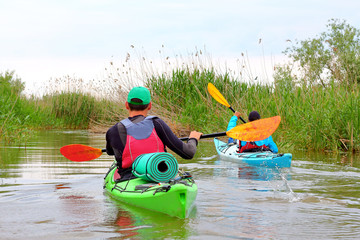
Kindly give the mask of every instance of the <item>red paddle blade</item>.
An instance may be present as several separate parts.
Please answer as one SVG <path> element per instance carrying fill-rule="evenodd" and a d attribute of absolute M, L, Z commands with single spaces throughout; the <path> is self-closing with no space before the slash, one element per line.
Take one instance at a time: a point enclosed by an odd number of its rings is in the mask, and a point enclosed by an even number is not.
<path fill-rule="evenodd" d="M 237 139 L 244 141 L 256 141 L 263 140 L 267 138 L 273 134 L 280 124 L 281 118 L 280 116 L 276 116 L 274 117 L 257 120 L 243 124 L 239 125 L 230 130 L 226 132 L 227 135 L 232 138 Z"/>
<path fill-rule="evenodd" d="M 63 156 L 72 161 L 78 162 L 89 161 L 97 158 L 101 156 L 102 154 L 102 150 L 88 146 L 79 144 L 73 144 L 65 146 L 64 146 L 60 148 L 60 151 Z"/>

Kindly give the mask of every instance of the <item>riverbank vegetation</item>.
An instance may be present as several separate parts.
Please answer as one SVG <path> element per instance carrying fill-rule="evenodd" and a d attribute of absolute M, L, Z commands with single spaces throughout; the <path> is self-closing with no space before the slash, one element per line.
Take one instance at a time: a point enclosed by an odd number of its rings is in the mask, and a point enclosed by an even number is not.
<path fill-rule="evenodd" d="M 290 61 L 283 65 L 275 66 L 274 81 L 265 83 L 248 79 L 244 75 L 233 74 L 231 70 L 219 71 L 216 67 L 204 63 L 202 52 L 198 50 L 189 64 L 181 64 L 168 73 L 155 73 L 150 61 L 145 65 L 145 57 L 140 65 L 146 68 L 140 75 L 146 80 L 145 85 L 151 89 L 154 106 L 152 114 L 159 115 L 180 135 L 185 135 L 192 129 L 208 133 L 226 130 L 227 123 L 232 114 L 230 110 L 215 101 L 207 92 L 207 85 L 210 81 L 215 85 L 233 107 L 246 119 L 249 112 L 253 110 L 259 111 L 263 118 L 280 115 L 282 119 L 280 126 L 273 136 L 275 140 L 282 149 L 299 149 L 323 151 L 360 151 L 360 96 L 359 92 L 360 74 L 360 31 L 343 21 L 337 20 L 330 20 L 325 31 L 315 38 L 294 42 L 292 47 L 287 48 L 284 53 Z M 134 74 L 111 63 L 108 69 L 109 73 L 106 79 L 101 80 L 107 93 L 105 97 L 95 96 L 81 89 L 75 88 L 49 93 L 40 98 L 26 98 L 21 95 L 24 85 L 11 71 L 0 75 L 1 86 L 0 136 L 7 141 L 13 141 L 21 136 L 28 134 L 28 129 L 47 128 L 86 128 L 106 130 L 110 126 L 126 115 L 124 104 L 126 93 L 133 82 Z M 65 84 L 58 80 L 58 84 Z M 168 58 L 164 61 L 167 65 Z"/>
<path fill-rule="evenodd" d="M 180 121 L 193 123 L 197 129 L 207 132 L 217 130 L 221 125 L 224 130 L 232 113 L 221 105 L 213 100 L 206 91 L 207 82 L 212 82 L 235 109 L 241 112 L 244 119 L 251 110 L 258 110 L 264 118 L 279 115 L 283 118 L 279 128 L 274 135 L 277 142 L 285 148 L 294 147 L 298 149 L 332 151 L 342 150 L 347 151 L 360 151 L 360 42 L 360 31 L 343 21 L 337 20 L 330 20 L 327 26 L 328 31 L 322 33 L 316 38 L 297 42 L 291 47 L 287 48 L 284 52 L 289 58 L 290 62 L 282 66 L 275 66 L 274 83 L 266 84 L 255 82 L 244 82 L 232 77 L 228 74 L 217 75 L 214 69 L 200 70 L 182 70 L 174 71 L 172 77 L 160 77 L 150 79 L 149 84 L 161 101 L 161 105 L 181 116 Z"/>
<path fill-rule="evenodd" d="M 46 94 L 40 98 L 32 97 L 25 97 L 22 93 L 24 89 L 24 84 L 19 77 L 18 78 L 13 71 L 0 74 L 0 140 L 9 143 L 26 141 L 27 137 L 31 134 L 32 130 L 41 129 L 56 129 L 60 128 L 73 129 L 88 129 L 95 125 L 98 126 L 102 122 L 109 122 L 113 120 L 116 112 L 121 112 L 116 104 L 106 99 L 100 99 L 83 92 L 79 89 L 73 88 L 70 92 L 69 90 L 52 92 L 52 94 Z M 66 78 L 58 83 L 63 84 L 70 79 Z M 71 79 L 76 82 L 77 80 Z"/>

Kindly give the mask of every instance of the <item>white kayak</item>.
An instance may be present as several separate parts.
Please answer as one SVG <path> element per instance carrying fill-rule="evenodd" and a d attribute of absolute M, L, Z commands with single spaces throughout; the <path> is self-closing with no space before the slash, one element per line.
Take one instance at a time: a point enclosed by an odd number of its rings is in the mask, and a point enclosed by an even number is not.
<path fill-rule="evenodd" d="M 214 142 L 217 152 L 221 159 L 225 159 L 241 163 L 245 163 L 252 166 L 273 167 L 287 168 L 291 166 L 292 154 L 290 153 L 274 153 L 270 151 L 245 152 L 241 153 L 237 152 L 238 148 L 237 144 L 228 144 L 214 137 Z"/>

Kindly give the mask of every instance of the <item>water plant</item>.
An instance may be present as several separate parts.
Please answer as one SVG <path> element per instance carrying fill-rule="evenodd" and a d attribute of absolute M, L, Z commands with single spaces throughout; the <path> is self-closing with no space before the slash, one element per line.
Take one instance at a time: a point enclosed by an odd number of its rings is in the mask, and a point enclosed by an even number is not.
<path fill-rule="evenodd" d="M 16 76 L 14 71 L 8 71 L 0 75 L 0 140 L 8 143 L 19 142 L 25 142 L 28 137 L 34 129 L 65 128 L 80 129 L 87 129 L 94 125 L 100 125 L 104 122 L 108 122 L 113 120 L 114 116 L 121 113 L 116 104 L 105 99 L 98 99 L 88 93 L 81 92 L 77 87 L 75 92 L 68 91 L 56 92 L 42 96 L 41 98 L 25 96 L 21 93 L 24 89 L 24 84 L 19 77 Z M 72 79 L 71 83 L 76 83 L 77 79 Z"/>
<path fill-rule="evenodd" d="M 16 76 L 14 71 L 8 71 L 0 74 L 0 135 L 0 139 L 9 139 L 13 137 L 18 138 L 22 137 L 24 139 L 28 133 L 27 129 L 22 127 L 29 119 L 31 115 L 31 111 L 27 102 L 23 102 L 21 97 L 21 93 L 24 89 L 24 83 L 21 82 L 21 79 Z"/>

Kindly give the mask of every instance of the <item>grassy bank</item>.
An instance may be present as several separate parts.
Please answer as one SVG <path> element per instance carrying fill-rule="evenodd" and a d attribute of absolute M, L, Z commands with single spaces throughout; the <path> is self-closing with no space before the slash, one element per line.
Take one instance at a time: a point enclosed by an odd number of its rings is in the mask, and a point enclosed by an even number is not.
<path fill-rule="evenodd" d="M 227 122 L 233 114 L 230 110 L 213 99 L 206 90 L 209 82 L 213 83 L 236 110 L 242 113 L 242 117 L 246 119 L 249 112 L 253 110 L 259 111 L 264 118 L 279 115 L 283 118 L 279 128 L 273 136 L 279 146 L 288 149 L 292 147 L 299 149 L 324 150 L 360 150 L 360 112 L 359 107 L 360 103 L 359 84 L 354 84 L 351 88 L 335 83 L 329 84 L 326 88 L 319 86 L 293 86 L 291 79 L 284 76 L 285 72 L 278 72 L 275 84 L 268 85 L 259 83 L 253 84 L 240 82 L 226 74 L 217 74 L 215 70 L 191 70 L 184 69 L 174 71 L 170 77 L 153 77 L 148 80 L 147 85 L 152 90 L 154 109 L 151 113 L 156 114 L 163 118 L 179 133 L 187 134 L 190 129 L 194 129 L 207 133 L 222 131 L 226 130 Z M 78 92 L 65 92 L 46 95 L 40 99 L 22 97 L 14 81 L 10 81 L 11 88 L 2 89 L 1 102 L 1 133 L 2 139 L 8 141 L 24 141 L 32 129 L 47 128 L 64 128 L 83 129 L 103 127 L 102 131 L 126 115 L 122 101 L 116 102 L 97 98 Z"/>
<path fill-rule="evenodd" d="M 275 140 L 281 147 L 311 150 L 330 150 L 334 151 L 341 150 L 360 150 L 360 109 L 360 89 L 356 83 L 350 88 L 333 83 L 326 88 L 319 86 L 292 86 L 291 81 L 283 76 L 276 76 L 276 81 L 274 85 L 254 84 L 241 83 L 235 79 L 229 78 L 226 74 L 218 76 L 212 71 L 199 71 L 189 72 L 185 69 L 174 72 L 172 78 L 156 78 L 150 80 L 148 84 L 158 98 L 159 104 L 171 111 L 176 113 L 181 123 L 191 123 L 191 127 L 207 133 L 226 130 L 227 124 L 233 113 L 228 109 L 211 98 L 206 89 L 208 82 L 212 82 L 224 96 L 233 108 L 242 113 L 242 117 L 246 119 L 249 112 L 256 110 L 260 112 L 263 118 L 279 115 L 283 118 L 279 128 L 274 135 Z"/>
<path fill-rule="evenodd" d="M 116 104 L 108 100 L 98 99 L 90 95 L 79 90 L 54 92 L 50 94 L 45 95 L 40 98 L 30 97 L 25 97 L 22 93 L 24 89 L 24 84 L 19 77 L 16 76 L 14 72 L 4 72 L 0 76 L 0 140 L 9 143 L 25 142 L 33 130 L 40 129 L 68 128 L 75 129 L 88 129 L 95 125 L 98 126 L 105 122 L 112 122 L 116 114 L 121 112 Z"/>

